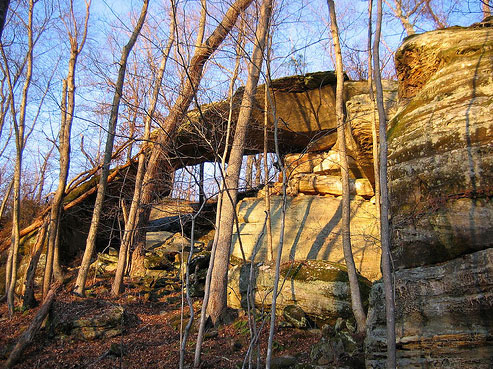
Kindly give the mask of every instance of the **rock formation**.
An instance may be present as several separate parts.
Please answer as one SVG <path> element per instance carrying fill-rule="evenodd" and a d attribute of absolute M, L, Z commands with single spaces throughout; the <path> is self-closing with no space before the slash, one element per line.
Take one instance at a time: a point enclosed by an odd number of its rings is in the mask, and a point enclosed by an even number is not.
<path fill-rule="evenodd" d="M 286 154 L 284 160 L 288 177 L 288 192 L 284 242 L 282 260 L 325 260 L 337 263 L 344 263 L 340 225 L 341 212 L 340 197 L 342 190 L 340 175 L 339 154 L 335 145 L 335 115 L 332 110 L 334 106 L 333 100 L 319 112 L 331 113 L 323 122 L 322 128 L 328 130 L 321 142 L 313 141 L 303 153 Z M 366 82 L 357 82 L 347 81 L 345 85 L 346 89 L 346 105 L 348 120 L 354 140 L 353 150 L 349 159 L 352 194 L 353 192 L 351 235 L 356 266 L 362 275 L 372 281 L 380 278 L 380 256 L 379 233 L 375 204 L 371 201 L 373 194 L 373 164 L 371 155 L 372 145 L 371 125 L 374 111 L 368 93 Z M 256 261 L 267 261 L 266 242 L 264 225 L 265 219 L 263 196 L 262 190 L 256 198 L 247 198 L 239 202 L 237 207 L 240 235 L 233 235 L 232 256 L 239 258 L 245 257 L 250 261 L 254 255 Z M 271 200 L 271 210 L 274 253 L 276 253 L 280 231 L 282 198 L 274 195 Z M 317 123 L 316 115 L 310 115 L 313 110 L 307 109 L 308 101 L 301 104 L 309 113 L 304 114 L 304 121 L 300 122 L 300 115 L 293 120 L 290 128 L 301 130 L 305 127 L 315 127 Z M 389 116 L 395 112 L 397 86 L 389 81 L 385 81 L 385 103 Z M 272 191 L 279 194 L 281 183 L 274 183 Z M 318 94 L 313 94 L 309 97 L 318 101 Z M 321 150 L 314 152 L 309 150 L 314 148 Z M 332 93 L 326 97 L 334 98 Z"/>
<path fill-rule="evenodd" d="M 325 324 L 334 325 L 338 318 L 352 318 L 349 282 L 345 266 L 323 260 L 308 260 L 283 263 L 281 267 L 281 278 L 276 307 L 280 313 L 290 307 L 297 306 L 316 324 L 321 327 Z M 238 264 L 229 270 L 228 306 L 238 309 L 242 308 L 247 309 L 248 287 L 251 277 L 252 285 L 256 286 L 253 294 L 256 307 L 264 311 L 269 311 L 272 300 L 272 292 L 275 275 L 274 265 L 256 265 L 250 276 L 250 264 Z M 359 279 L 363 300 L 367 301 L 371 283 L 361 276 Z"/>
<path fill-rule="evenodd" d="M 300 152 L 317 152 L 330 150 L 336 142 L 335 89 L 335 72 L 314 72 L 299 76 L 285 77 L 272 81 L 271 88 L 272 96 L 276 103 L 276 112 L 278 119 L 278 134 L 281 153 Z M 180 128 L 175 141 L 169 150 L 173 167 L 177 167 L 215 160 L 217 152 L 223 153 L 229 107 L 229 100 L 204 105 L 188 114 L 187 121 Z M 371 169 L 371 105 L 366 81 L 346 81 L 345 101 L 347 101 L 348 118 L 351 123 L 355 144 L 360 152 L 361 165 L 368 170 L 368 174 L 372 179 Z M 245 145 L 245 154 L 263 152 L 263 140 L 265 97 L 265 88 L 261 84 L 257 89 L 254 106 Z M 390 81 L 383 81 L 387 108 L 391 111 L 397 99 L 396 85 Z M 233 113 L 232 123 L 234 127 L 244 89 L 240 88 L 233 97 Z M 274 125 L 272 114 L 268 114 L 268 150 L 274 152 L 274 141 L 273 137 Z"/>
<path fill-rule="evenodd" d="M 407 38 L 396 54 L 396 66 L 399 78 L 399 93 L 404 102 L 403 106 L 389 124 L 389 181 L 393 229 L 392 236 L 392 254 L 395 267 L 396 290 L 398 366 L 409 368 L 489 368 L 493 366 L 493 250 L 493 145 L 493 123 L 491 115 L 493 108 L 493 25 L 491 20 L 467 28 L 455 27 L 426 33 Z M 367 368 L 384 368 L 385 338 L 381 286 L 376 284 L 372 292 L 367 341 Z"/>

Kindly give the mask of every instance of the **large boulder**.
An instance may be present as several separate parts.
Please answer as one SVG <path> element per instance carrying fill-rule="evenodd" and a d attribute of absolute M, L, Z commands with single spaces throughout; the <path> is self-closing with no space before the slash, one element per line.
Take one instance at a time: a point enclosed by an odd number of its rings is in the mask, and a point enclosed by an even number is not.
<path fill-rule="evenodd" d="M 285 262 L 281 267 L 279 289 L 276 306 L 279 314 L 285 314 L 285 308 L 295 305 L 302 309 L 307 316 L 320 325 L 327 323 L 334 324 L 338 317 L 347 318 L 352 317 L 349 282 L 346 269 L 343 265 L 321 260 Z M 235 265 L 230 269 L 228 279 L 228 306 L 235 308 L 247 308 L 247 295 L 250 278 L 250 263 Z M 255 265 L 252 271 L 252 285 L 254 285 L 254 299 L 256 307 L 260 308 L 269 309 L 272 302 L 272 293 L 275 277 L 275 269 L 273 265 Z M 363 301 L 367 300 L 370 289 L 371 283 L 363 277 L 359 276 L 359 280 Z"/>
<path fill-rule="evenodd" d="M 122 306 L 105 303 L 96 308 L 86 305 L 78 310 L 72 315 L 65 312 L 61 312 L 57 315 L 58 310 L 55 309 L 52 323 L 50 328 L 56 335 L 63 336 L 69 336 L 74 339 L 88 341 L 99 339 L 107 339 L 119 335 L 123 332 L 123 322 L 125 310 Z"/>
<path fill-rule="evenodd" d="M 134 268 L 133 277 L 145 277 L 158 278 L 167 275 L 167 272 L 179 267 L 181 261 L 180 254 L 183 249 L 187 255 L 190 250 L 190 240 L 179 233 L 173 234 L 166 232 L 148 232 L 146 238 L 147 246 L 142 264 L 140 268 Z M 99 276 L 111 275 L 116 271 L 118 260 L 118 253 L 115 249 L 110 248 L 108 253 L 98 253 L 97 259 L 91 266 Z M 195 252 L 200 251 L 195 248 Z"/>
<path fill-rule="evenodd" d="M 282 261 L 297 260 L 325 260 L 337 263 L 344 263 L 341 232 L 341 198 L 333 196 L 323 196 L 299 195 L 295 197 L 287 197 L 287 211 L 285 219 L 284 242 L 282 257 Z M 376 217 L 376 209 L 373 203 L 360 197 L 355 197 L 351 205 L 351 235 L 353 251 L 356 267 L 362 275 L 371 280 L 380 279 L 380 249 L 378 223 Z M 241 242 L 245 256 L 250 261 L 255 255 L 255 261 L 267 261 L 267 242 L 264 229 L 265 216 L 264 207 L 264 198 L 247 198 L 238 203 L 238 214 Z M 280 237 L 282 197 L 272 195 L 271 200 L 272 234 L 274 249 L 276 255 Z M 242 259 L 242 251 L 236 233 L 233 237 L 232 256 Z"/>

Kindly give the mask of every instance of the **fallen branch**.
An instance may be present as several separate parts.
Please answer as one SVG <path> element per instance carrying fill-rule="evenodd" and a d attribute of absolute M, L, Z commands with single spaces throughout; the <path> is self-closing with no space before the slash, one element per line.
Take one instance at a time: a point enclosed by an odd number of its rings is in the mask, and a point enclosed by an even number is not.
<path fill-rule="evenodd" d="M 28 329 L 21 335 L 17 343 L 14 348 L 10 354 L 5 367 L 10 368 L 16 364 L 20 358 L 23 351 L 32 341 L 34 337 L 40 328 L 42 323 L 48 314 L 52 305 L 56 295 L 62 285 L 61 283 L 55 283 L 49 291 L 44 301 L 30 325 Z"/>
<path fill-rule="evenodd" d="M 20 231 L 20 236 L 21 238 L 36 230 L 41 227 L 44 223 L 44 218 L 49 212 L 51 208 L 51 204 L 48 207 L 44 209 L 38 217 L 28 226 L 24 228 Z M 98 184 L 97 182 L 86 191 L 81 194 L 76 198 L 68 203 L 64 204 L 63 208 L 64 212 L 70 209 L 79 204 L 97 191 Z M 126 168 L 132 164 L 132 162 L 125 163 L 126 164 L 114 169 L 108 177 L 108 183 L 112 182 L 118 175 L 121 171 L 121 170 Z M 0 251 L 5 249 L 10 243 L 10 237 L 3 241 L 0 247 Z M 64 194 L 66 196 L 71 192 Z"/>

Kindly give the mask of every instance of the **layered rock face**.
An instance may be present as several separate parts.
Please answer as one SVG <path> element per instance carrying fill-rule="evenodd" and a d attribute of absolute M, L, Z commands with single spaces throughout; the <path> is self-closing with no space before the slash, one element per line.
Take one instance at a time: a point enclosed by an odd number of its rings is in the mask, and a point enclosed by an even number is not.
<path fill-rule="evenodd" d="M 392 252 L 396 273 L 396 321 L 398 366 L 404 368 L 489 368 L 493 366 L 493 249 L 493 122 L 491 114 L 493 107 L 493 30 L 491 21 L 466 28 L 455 27 L 427 33 L 408 38 L 396 53 L 396 66 L 399 77 L 399 93 L 406 104 L 389 123 L 389 182 L 393 228 L 392 237 Z M 372 292 L 367 343 L 367 368 L 385 368 L 385 339 L 382 287 L 377 284 Z"/>
<path fill-rule="evenodd" d="M 397 354 L 399 368 L 491 368 L 493 364 L 493 292 L 493 248 L 466 255 L 442 264 L 400 270 L 395 273 Z M 368 336 L 366 342 L 367 368 L 385 368 L 386 347 L 385 317 L 383 283 L 375 283 L 370 294 L 370 311 L 368 315 Z"/>
<path fill-rule="evenodd" d="M 390 122 L 389 137 L 389 175 L 394 234 L 394 261 L 397 267 L 410 267 L 446 261 L 465 253 L 481 250 L 493 246 L 493 144 L 493 125 L 491 113 L 493 109 L 493 30 L 490 26 L 489 27 L 453 28 L 428 33 L 407 39 L 396 54 L 396 66 L 400 80 L 400 95 L 411 100 Z"/>

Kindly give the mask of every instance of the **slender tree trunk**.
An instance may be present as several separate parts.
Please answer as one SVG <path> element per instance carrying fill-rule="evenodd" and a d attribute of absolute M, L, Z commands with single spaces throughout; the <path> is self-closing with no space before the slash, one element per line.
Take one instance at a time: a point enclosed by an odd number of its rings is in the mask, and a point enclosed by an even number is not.
<path fill-rule="evenodd" d="M 491 9 L 490 0 L 481 0 L 482 4 L 483 19 L 484 18 L 491 16 Z"/>
<path fill-rule="evenodd" d="M 218 243 L 215 257 L 214 268 L 212 272 L 210 298 L 207 313 L 215 325 L 226 308 L 227 276 L 230 253 L 230 249 L 239 176 L 241 168 L 246 132 L 251 115 L 257 85 L 262 65 L 268 27 L 272 10 L 272 0 L 263 0 L 260 12 L 259 22 L 257 28 L 253 53 L 249 68 L 248 77 L 243 96 L 228 164 L 226 172 L 225 185 L 226 198 L 222 200 L 221 219 L 221 228 L 218 238 Z"/>
<path fill-rule="evenodd" d="M 50 286 L 52 273 L 55 269 L 55 277 L 58 282 L 63 282 L 63 277 L 59 263 L 59 252 L 58 248 L 59 240 L 59 228 L 60 220 L 63 209 L 62 204 L 67 182 L 70 163 L 70 149 L 71 130 L 75 108 L 75 78 L 77 59 L 83 48 L 86 40 L 89 16 L 90 14 L 90 1 L 86 3 L 86 15 L 80 45 L 77 37 L 79 30 L 76 22 L 73 22 L 73 29 L 67 29 L 69 39 L 71 47 L 69 60 L 67 77 L 63 82 L 63 89 L 61 105 L 61 120 L 59 136 L 60 168 L 58 186 L 53 199 L 51 209 L 45 273 L 43 284 L 43 296 L 46 296 Z M 71 1 L 71 12 L 70 17 L 75 20 L 75 15 L 73 11 L 73 3 Z"/>
<path fill-rule="evenodd" d="M 144 23 L 147 12 L 149 0 L 144 0 L 141 12 L 136 26 L 133 31 L 128 43 L 124 46 L 119 64 L 120 66 L 113 99 L 108 128 L 102 171 L 89 232 L 86 243 L 86 246 L 75 286 L 74 292 L 80 295 L 84 295 L 85 284 L 92 256 L 95 248 L 96 238 L 98 228 L 108 179 L 109 169 L 118 117 L 119 104 L 121 99 L 128 57 L 135 43 Z"/>
<path fill-rule="evenodd" d="M 27 308 L 31 308 L 35 307 L 37 303 L 34 294 L 34 280 L 37 266 L 45 244 L 46 236 L 48 225 L 48 220 L 38 232 L 37 240 L 32 253 L 30 261 L 29 266 L 26 272 L 25 283 L 25 289 L 23 299 L 23 307 Z"/>
<path fill-rule="evenodd" d="M 201 2 L 201 15 L 199 23 L 198 32 L 195 47 L 195 49 L 202 47 L 203 39 L 204 39 L 206 22 L 207 14 L 207 0 L 200 0 Z"/>
<path fill-rule="evenodd" d="M 151 127 L 152 121 L 159 97 L 159 94 L 170 51 L 174 41 L 174 36 L 176 24 L 171 16 L 170 35 L 166 48 L 163 53 L 155 83 L 151 103 L 145 121 L 145 129 L 142 148 L 139 154 L 137 171 L 135 180 L 134 191 L 131 206 L 125 224 L 125 229 L 120 248 L 118 263 L 114 281 L 112 287 L 112 293 L 115 297 L 121 292 L 124 272 L 127 268 L 127 262 L 131 244 L 134 237 L 140 203 L 142 186 L 145 172 L 145 148 L 150 140 Z"/>
<path fill-rule="evenodd" d="M 327 0 L 331 22 L 330 26 L 336 57 L 336 66 L 337 80 L 336 95 L 337 137 L 339 154 L 341 165 L 342 196 L 342 216 L 341 223 L 344 257 L 348 271 L 351 293 L 352 308 L 357 324 L 357 329 L 360 334 L 364 334 L 366 327 L 366 316 L 362 304 L 356 269 L 352 253 L 350 233 L 350 200 L 349 171 L 346 148 L 344 108 L 344 76 L 341 51 L 339 39 L 339 33 L 336 16 L 335 5 L 333 0 Z"/>
<path fill-rule="evenodd" d="M 253 171 L 253 166 L 255 159 L 255 155 L 248 155 L 247 158 L 245 176 L 246 189 L 248 190 L 252 189 Z"/>
<path fill-rule="evenodd" d="M 144 178 L 141 199 L 141 203 L 145 205 L 140 216 L 136 228 L 143 230 L 148 221 L 150 212 L 150 206 L 154 196 L 159 195 L 156 190 L 158 183 L 157 178 L 159 171 L 167 164 L 166 151 L 167 145 L 174 136 L 179 125 L 181 125 L 184 117 L 194 97 L 199 86 L 205 64 L 214 51 L 218 48 L 234 26 L 239 15 L 243 11 L 251 4 L 253 0 L 236 0 L 230 7 L 220 23 L 199 49 L 196 49 L 187 72 L 187 77 L 179 93 L 176 101 L 170 110 L 162 126 L 164 133 L 158 136 L 150 156 Z M 139 247 L 143 247 L 145 232 L 139 232 L 134 239 L 134 243 Z"/>
<path fill-rule="evenodd" d="M 205 163 L 203 162 L 199 164 L 199 181 L 198 185 L 199 189 L 199 204 L 202 205 L 205 201 L 204 181 L 205 169 Z"/>
<path fill-rule="evenodd" d="M 447 24 L 439 18 L 433 9 L 430 3 L 431 0 L 425 0 L 425 7 L 426 11 L 428 14 L 433 20 L 435 24 L 435 25 L 438 29 L 442 29 L 448 26 L 447 25 Z"/>
<path fill-rule="evenodd" d="M 60 282 L 64 282 L 64 277 L 60 262 L 60 245 L 61 235 L 60 228 L 61 220 L 61 216 L 59 216 L 57 227 L 58 230 L 57 233 L 55 241 L 53 259 L 53 275 L 55 279 L 56 280 Z"/>
<path fill-rule="evenodd" d="M 20 209 L 22 157 L 25 143 L 24 138 L 25 118 L 27 106 L 28 91 L 31 83 L 33 64 L 33 17 L 35 0 L 30 0 L 29 4 L 28 25 L 28 40 L 27 63 L 26 75 L 24 85 L 22 91 L 22 98 L 19 110 L 19 121 L 17 118 L 13 98 L 11 100 L 11 111 L 16 137 L 16 158 L 14 176 L 14 191 L 13 214 L 12 226 L 11 247 L 9 251 L 7 270 L 6 276 L 11 278 L 6 285 L 8 309 L 11 317 L 14 311 L 14 301 L 15 287 L 17 276 L 17 262 L 20 239 L 20 229 L 19 225 Z M 10 72 L 7 72 L 7 78 L 11 94 L 14 96 L 14 91 L 10 76 Z M 2 46 L 2 54 L 6 60 Z"/>
<path fill-rule="evenodd" d="M 373 72 L 372 67 L 372 18 L 373 0 L 369 0 L 368 5 L 369 22 L 368 29 L 368 86 L 372 109 L 372 151 L 374 174 L 375 203 L 377 212 L 377 219 L 380 220 L 380 182 L 379 178 L 378 139 L 378 122 L 376 118 L 376 106 L 374 92 L 374 85 L 372 76 Z"/>
<path fill-rule="evenodd" d="M 254 159 L 255 169 L 255 174 L 254 187 L 257 188 L 259 187 L 261 183 L 262 163 L 262 155 L 255 155 L 255 161 Z"/>
<path fill-rule="evenodd" d="M 37 193 L 35 197 L 35 202 L 39 204 L 41 204 L 42 199 L 44 190 L 44 186 L 46 179 L 46 172 L 49 160 L 51 157 L 52 152 L 55 146 L 55 144 L 53 144 L 53 145 L 44 158 L 43 163 L 41 166 L 40 171 L 40 176 Z"/>
<path fill-rule="evenodd" d="M 402 7 L 402 0 L 394 0 L 395 8 L 391 8 L 396 16 L 400 21 L 404 28 L 408 36 L 411 35 L 415 34 L 415 32 L 414 28 L 409 19 L 408 15 L 404 14 Z"/>
<path fill-rule="evenodd" d="M 381 32 L 382 14 L 382 0 L 377 0 L 377 17 L 376 30 L 373 49 L 374 58 L 373 70 L 376 89 L 379 123 L 380 155 L 380 177 L 381 199 L 381 211 L 380 215 L 382 256 L 381 264 L 384 283 L 387 333 L 387 368 L 392 369 L 396 367 L 395 314 L 394 292 L 393 288 L 390 246 L 389 203 L 387 180 L 387 135 L 386 118 L 383 100 L 383 90 L 381 80 L 379 53 L 379 45 Z"/>
<path fill-rule="evenodd" d="M 194 368 L 198 368 L 200 365 L 201 350 L 204 337 L 207 316 L 206 312 L 210 295 L 210 287 L 218 241 L 218 237 L 221 226 L 220 222 L 221 218 L 221 204 L 223 200 L 224 180 L 219 185 L 219 193 L 217 201 L 217 209 L 215 223 L 215 231 L 213 243 L 211 250 L 211 254 L 204 287 L 204 297 L 202 302 L 201 313 L 194 358 Z M 228 153 L 230 135 L 233 110 L 233 100 L 235 85 L 239 73 L 240 63 L 244 48 L 244 33 L 241 32 L 244 30 L 244 18 L 240 25 L 240 33 L 237 41 L 236 52 L 235 65 L 229 87 L 229 108 L 224 149 L 220 165 L 221 178 L 224 179 L 225 175 L 226 158 Z"/>
<path fill-rule="evenodd" d="M 75 65 L 74 50 L 72 45 L 71 56 L 69 62 L 69 77 L 63 81 L 63 86 L 61 107 L 62 109 L 61 116 L 62 114 L 59 137 L 60 164 L 59 181 L 57 189 L 51 205 L 50 221 L 44 278 L 43 283 L 43 297 L 48 293 L 51 282 L 54 261 L 55 245 L 58 232 L 59 219 L 61 215 L 61 206 L 65 189 L 69 166 L 70 144 L 70 137 L 66 140 L 66 134 L 70 135 L 70 127 L 67 127 L 67 84 L 71 74 L 75 73 Z"/>
<path fill-rule="evenodd" d="M 14 183 L 14 179 L 12 177 L 12 180 L 10 182 L 4 197 L 0 206 L 0 219 L 3 217 L 6 206 L 8 202 L 8 200 L 12 191 Z"/>
<path fill-rule="evenodd" d="M 280 170 L 282 177 L 282 198 L 281 221 L 279 241 L 276 260 L 275 263 L 275 270 L 274 285 L 272 293 L 272 299 L 270 315 L 270 319 L 269 336 L 267 345 L 266 364 L 266 369 L 270 369 L 273 350 L 276 320 L 276 311 L 278 291 L 280 276 L 280 267 L 284 243 L 285 228 L 285 224 L 287 208 L 287 177 L 286 168 L 281 159 L 279 147 L 278 130 L 278 120 L 275 101 L 273 96 L 267 94 L 270 100 L 272 108 L 271 107 L 274 123 L 274 136 L 275 150 L 277 159 L 280 163 Z M 270 55 L 268 50 L 267 53 L 267 83 L 270 83 Z"/>

